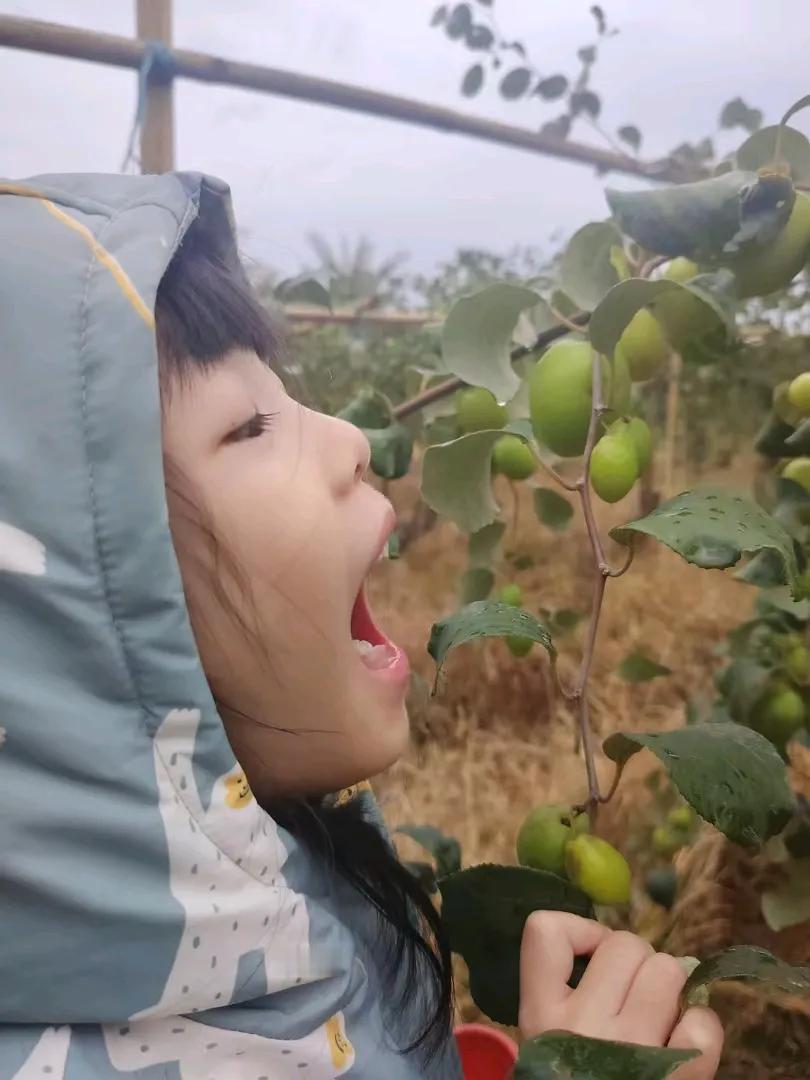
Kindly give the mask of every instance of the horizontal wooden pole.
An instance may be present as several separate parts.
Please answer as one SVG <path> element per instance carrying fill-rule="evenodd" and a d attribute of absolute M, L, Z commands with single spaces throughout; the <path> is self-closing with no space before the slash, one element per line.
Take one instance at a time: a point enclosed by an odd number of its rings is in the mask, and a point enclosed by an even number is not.
<path fill-rule="evenodd" d="M 673 182 L 695 179 L 697 174 L 686 170 L 670 159 L 644 163 L 630 156 L 534 132 L 530 130 L 414 100 L 284 70 L 230 60 L 182 49 L 172 49 L 175 76 L 198 81 L 244 88 L 460 134 L 594 167 L 602 172 L 616 172 Z M 0 15 L 0 46 L 135 69 L 140 66 L 145 47 L 145 41 L 7 15 Z"/>
<path fill-rule="evenodd" d="M 389 312 L 369 310 L 365 311 L 330 311 L 325 308 L 312 308 L 301 305 L 285 305 L 283 309 L 286 318 L 290 323 L 321 325 L 349 325 L 361 323 L 366 325 L 395 328 L 418 328 L 433 322 L 442 322 L 443 316 L 430 312 L 393 311 Z"/>

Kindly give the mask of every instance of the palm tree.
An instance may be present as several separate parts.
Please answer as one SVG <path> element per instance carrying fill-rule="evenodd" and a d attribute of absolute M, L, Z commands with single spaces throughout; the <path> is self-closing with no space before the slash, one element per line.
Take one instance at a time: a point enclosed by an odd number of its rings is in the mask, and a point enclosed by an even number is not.
<path fill-rule="evenodd" d="M 321 279 L 328 279 L 332 305 L 337 308 L 348 306 L 368 309 L 402 305 L 405 294 L 405 281 L 400 271 L 408 256 L 401 251 L 375 265 L 373 245 L 363 236 L 352 245 L 342 237 L 338 249 L 317 232 L 308 235 L 308 241 L 318 260 L 317 264 L 306 271 Z"/>

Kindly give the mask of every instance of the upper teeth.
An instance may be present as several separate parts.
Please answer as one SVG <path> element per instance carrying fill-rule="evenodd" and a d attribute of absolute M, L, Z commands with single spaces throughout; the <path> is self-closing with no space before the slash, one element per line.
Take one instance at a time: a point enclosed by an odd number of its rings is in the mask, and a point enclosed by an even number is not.
<path fill-rule="evenodd" d="M 360 653 L 364 654 L 367 653 L 375 647 L 369 642 L 365 640 L 352 639 L 353 643 Z"/>

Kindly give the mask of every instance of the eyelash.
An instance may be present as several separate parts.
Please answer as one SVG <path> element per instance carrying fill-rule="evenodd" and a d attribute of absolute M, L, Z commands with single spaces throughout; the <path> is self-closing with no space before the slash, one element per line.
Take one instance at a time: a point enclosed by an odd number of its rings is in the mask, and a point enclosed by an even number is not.
<path fill-rule="evenodd" d="M 272 426 L 276 414 L 256 412 L 252 418 L 233 432 L 230 438 L 233 441 L 240 441 L 259 437 Z"/>

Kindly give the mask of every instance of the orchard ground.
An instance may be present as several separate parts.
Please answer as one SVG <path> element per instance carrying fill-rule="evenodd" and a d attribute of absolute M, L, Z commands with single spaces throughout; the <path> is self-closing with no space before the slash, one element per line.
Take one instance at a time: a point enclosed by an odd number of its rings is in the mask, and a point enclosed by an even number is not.
<path fill-rule="evenodd" d="M 390 828 L 409 823 L 432 824 L 460 840 L 465 866 L 487 861 L 514 863 L 516 834 L 527 812 L 539 803 L 575 802 L 585 796 L 583 764 L 574 751 L 570 707 L 554 690 L 545 651 L 536 646 L 525 660 L 515 659 L 500 640 L 467 645 L 450 656 L 437 698 L 415 692 L 411 702 L 413 741 L 410 753 L 374 785 Z M 689 698 L 710 697 L 720 660 L 714 650 L 753 607 L 756 592 L 725 573 L 699 570 L 656 543 L 642 544 L 630 572 L 608 585 L 591 683 L 592 720 L 599 738 L 618 730 L 655 730 L 681 726 Z M 629 918 L 633 929 L 677 952 L 703 956 L 735 943 L 761 944 L 792 963 L 810 964 L 810 923 L 773 935 L 759 917 L 758 865 L 708 826 L 676 859 L 682 891 L 670 915 L 649 901 L 637 881 Z M 453 524 L 442 521 L 410 545 L 400 560 L 383 564 L 372 579 L 371 597 L 382 626 L 409 654 L 414 670 L 431 686 L 435 670 L 425 648 L 431 624 L 457 607 L 457 583 L 465 564 L 466 546 Z M 798 1080 L 810 1073 L 810 1007 L 797 1001 L 773 1003 L 740 987 L 725 986 L 713 995 L 728 1027 L 727 1053 L 720 1076 L 726 1080 Z M 497 586 L 516 579 L 522 587 L 524 609 L 589 609 L 591 549 L 577 517 L 566 533 L 558 534 L 536 523 L 529 486 L 522 484 L 518 534 L 509 529 L 503 549 L 533 557 L 532 567 L 497 578 Z M 629 855 L 635 870 L 654 864 L 649 835 L 662 818 L 649 776 L 657 771 L 653 755 L 635 755 L 613 801 L 600 812 L 599 833 Z M 628 685 L 615 672 L 621 661 L 638 647 L 674 673 L 642 685 Z M 699 478 L 729 488 L 751 488 L 756 461 L 736 459 L 732 470 Z M 561 676 L 571 683 L 579 662 L 584 623 L 559 642 Z M 601 531 L 637 516 L 637 494 L 598 510 Z M 419 500 L 416 478 L 411 476 L 390 485 L 388 493 L 404 519 Z M 795 788 L 810 796 L 810 751 L 795 748 L 792 771 Z M 458 1016 L 466 1020 L 482 1019 L 466 991 L 464 967 L 458 962 Z M 495 491 L 509 521 L 513 503 L 507 482 L 499 477 Z M 396 838 L 402 857 L 424 859 L 424 851 L 407 838 Z M 599 762 L 603 791 L 612 777 L 612 764 Z M 608 541 L 615 565 L 622 561 L 622 550 Z"/>

